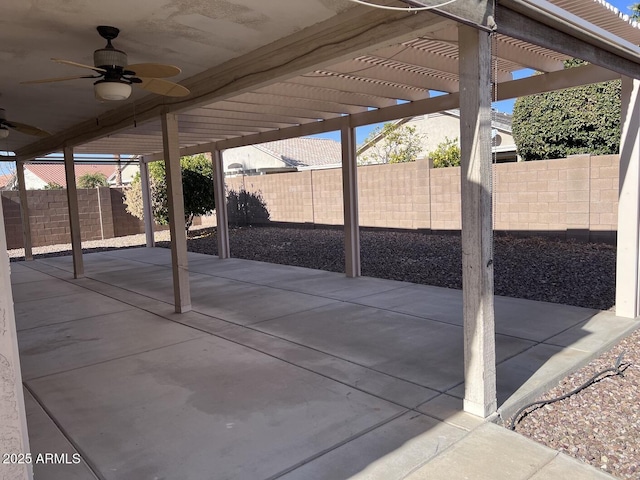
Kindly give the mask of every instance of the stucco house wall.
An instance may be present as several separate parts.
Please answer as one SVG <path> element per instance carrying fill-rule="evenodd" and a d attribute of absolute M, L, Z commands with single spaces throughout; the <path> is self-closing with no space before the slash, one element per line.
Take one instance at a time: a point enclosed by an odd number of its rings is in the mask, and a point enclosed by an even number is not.
<path fill-rule="evenodd" d="M 240 167 L 231 168 L 231 166 L 240 165 L 243 170 L 254 170 L 268 168 L 283 168 L 287 166 L 284 161 L 254 146 L 246 146 L 225 150 L 223 153 L 223 163 L 225 173 L 232 172 Z"/>

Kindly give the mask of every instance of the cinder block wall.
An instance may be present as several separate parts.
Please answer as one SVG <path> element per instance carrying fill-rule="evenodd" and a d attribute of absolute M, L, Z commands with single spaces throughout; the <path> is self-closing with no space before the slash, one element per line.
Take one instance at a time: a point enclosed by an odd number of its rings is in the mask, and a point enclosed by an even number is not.
<path fill-rule="evenodd" d="M 125 212 L 122 200 L 122 193 L 120 189 L 101 188 L 99 189 L 78 189 L 79 215 L 82 241 L 86 241 L 144 232 L 143 222 Z M 32 243 L 33 247 L 58 244 L 70 243 L 70 233 L 66 190 L 29 190 L 28 197 Z M 15 191 L 4 191 L 1 195 L 5 212 L 5 222 L 8 249 L 23 248 L 23 243 L 19 194 Z"/>
<path fill-rule="evenodd" d="M 569 238 L 614 241 L 617 224 L 619 159 L 618 155 L 600 156 L 583 155 L 564 159 L 494 165 L 494 226 L 495 230 L 521 234 L 548 234 Z M 358 171 L 360 225 L 367 227 L 421 229 L 437 231 L 459 231 L 461 226 L 460 168 L 430 169 L 426 160 L 403 164 L 361 166 Z M 331 225 L 343 224 L 341 169 L 332 169 L 260 176 L 226 178 L 227 188 L 238 191 L 242 188 L 261 194 L 271 215 L 271 221 Z"/>
<path fill-rule="evenodd" d="M 619 159 L 618 155 L 600 156 L 585 156 L 554 160 L 494 165 L 494 226 L 495 230 L 519 234 L 550 234 L 562 237 L 614 242 L 617 225 Z M 358 170 L 360 225 L 368 227 L 418 229 L 438 231 L 459 231 L 461 227 L 460 212 L 460 168 L 430 169 L 426 160 L 403 164 L 362 166 Z M 262 195 L 273 222 L 331 225 L 343 225 L 342 177 L 340 168 L 259 176 L 226 178 L 227 189 L 238 191 L 242 189 Z M 78 190 L 82 239 L 86 241 L 140 233 L 144 231 L 143 222 L 128 214 L 122 201 L 123 192 L 118 189 Z M 33 245 L 38 246 L 70 242 L 66 190 L 40 190 L 28 192 Z M 22 231 L 18 191 L 2 192 L 8 248 L 22 248 Z"/>
<path fill-rule="evenodd" d="M 9 249 L 16 248 L 14 245 L 22 246 L 23 239 L 22 234 L 22 225 L 20 207 L 19 196 L 18 192 L 8 191 L 6 192 L 2 192 L 1 198 L 3 210 L 7 244 Z"/>

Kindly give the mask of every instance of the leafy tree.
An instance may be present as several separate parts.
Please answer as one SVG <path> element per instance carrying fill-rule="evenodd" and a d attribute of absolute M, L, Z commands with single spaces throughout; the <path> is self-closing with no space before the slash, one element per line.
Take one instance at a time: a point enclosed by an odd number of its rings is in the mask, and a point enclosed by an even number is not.
<path fill-rule="evenodd" d="M 55 182 L 50 182 L 43 188 L 46 190 L 60 190 L 64 188 L 59 184 Z"/>
<path fill-rule="evenodd" d="M 78 178 L 78 188 L 86 189 L 100 187 L 108 187 L 107 177 L 103 173 L 97 172 L 95 173 L 87 173 L 83 175 Z"/>
<path fill-rule="evenodd" d="M 461 158 L 460 148 L 458 144 L 458 138 L 452 139 L 445 137 L 445 141 L 438 144 L 435 150 L 428 155 L 429 158 L 433 160 L 433 164 L 434 168 L 438 168 L 460 166 L 460 156 Z"/>
<path fill-rule="evenodd" d="M 586 153 L 598 155 L 618 153 L 620 140 L 621 84 L 619 80 L 552 92 L 534 95 L 516 100 L 513 112 L 513 134 L 519 154 L 524 160 L 563 158 L 569 155 Z M 570 68 L 585 63 L 579 60 L 565 62 L 565 68 Z"/>
<path fill-rule="evenodd" d="M 636 3 L 629 7 L 629 9 L 632 13 L 631 18 L 637 21 L 640 20 L 640 3 Z"/>
<path fill-rule="evenodd" d="M 361 157 L 359 164 L 373 164 L 400 163 L 416 161 L 417 157 L 423 151 L 422 143 L 424 135 L 417 133 L 417 128 L 407 125 L 398 126 L 396 123 L 389 122 L 380 127 L 374 129 L 365 140 L 365 145 L 371 145 Z"/>
<path fill-rule="evenodd" d="M 200 154 L 181 158 L 181 166 L 185 213 L 185 228 L 188 230 L 192 224 L 194 217 L 211 213 L 215 207 L 213 189 L 213 174 L 211 162 L 205 155 Z M 168 225 L 168 196 L 165 166 L 164 161 L 149 163 L 150 187 L 154 220 L 161 225 Z M 136 175 L 130 186 L 126 191 L 124 201 L 127 211 L 138 218 L 143 219 L 142 193 L 140 176 Z"/>

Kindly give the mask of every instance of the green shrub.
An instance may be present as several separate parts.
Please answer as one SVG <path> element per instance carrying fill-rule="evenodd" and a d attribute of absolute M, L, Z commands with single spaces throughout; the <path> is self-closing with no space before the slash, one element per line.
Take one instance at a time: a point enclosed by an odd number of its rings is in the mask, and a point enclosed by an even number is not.
<path fill-rule="evenodd" d="M 460 148 L 458 144 L 458 138 L 452 139 L 445 137 L 445 141 L 440 143 L 434 151 L 429 154 L 429 158 L 432 159 L 434 168 L 439 168 L 460 166 Z"/>

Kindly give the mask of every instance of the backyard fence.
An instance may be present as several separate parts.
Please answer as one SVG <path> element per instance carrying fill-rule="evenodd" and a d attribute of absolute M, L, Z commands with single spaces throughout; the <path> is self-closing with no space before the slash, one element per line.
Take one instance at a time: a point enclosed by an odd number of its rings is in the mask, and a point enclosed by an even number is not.
<path fill-rule="evenodd" d="M 618 155 L 600 156 L 583 155 L 564 159 L 494 165 L 494 230 L 526 235 L 540 234 L 594 241 L 614 242 L 617 228 L 619 159 Z M 455 232 L 460 230 L 460 167 L 430 169 L 427 160 L 401 164 L 363 166 L 358 168 L 360 225 L 364 227 L 407 229 L 441 232 Z M 252 223 L 283 223 L 313 225 L 343 225 L 342 178 L 340 168 L 246 177 L 227 177 L 226 183 L 228 191 L 249 193 L 267 208 L 251 218 Z M 145 232 L 143 222 L 126 212 L 121 188 L 78 189 L 82 241 L 97 240 Z M 31 190 L 27 192 L 33 245 L 39 246 L 70 242 L 66 190 Z M 2 197 L 8 248 L 21 248 L 23 243 L 19 196 L 17 191 L 3 191 Z"/>
<path fill-rule="evenodd" d="M 565 159 L 499 164 L 494 165 L 494 230 L 517 234 L 539 234 L 584 240 L 614 242 L 617 228 L 619 155 L 598 156 L 582 155 Z M 427 160 L 407 163 L 358 167 L 359 207 L 360 226 L 368 227 L 411 229 L 433 231 L 459 231 L 461 227 L 460 167 L 430 169 Z M 228 190 L 244 190 L 262 195 L 270 216 L 269 221 L 313 225 L 343 225 L 342 182 L 341 169 L 328 169 L 269 175 L 226 178 Z"/>

